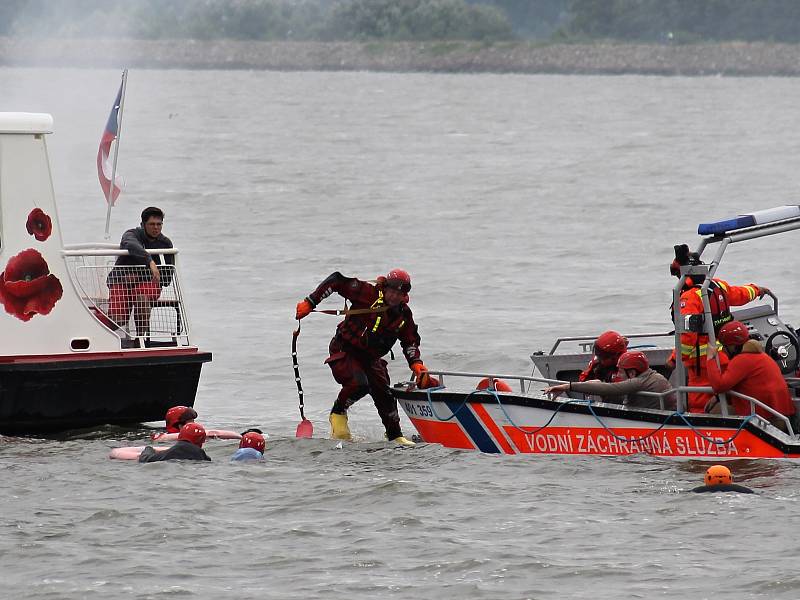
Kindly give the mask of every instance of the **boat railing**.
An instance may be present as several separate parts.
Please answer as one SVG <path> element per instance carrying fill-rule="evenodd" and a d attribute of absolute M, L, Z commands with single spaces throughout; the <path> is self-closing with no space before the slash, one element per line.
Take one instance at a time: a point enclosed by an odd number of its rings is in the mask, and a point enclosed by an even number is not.
<path fill-rule="evenodd" d="M 445 385 L 445 376 L 472 378 L 488 378 L 492 384 L 496 380 L 515 380 L 519 382 L 520 386 L 520 390 L 522 394 L 527 394 L 526 381 L 529 389 L 531 382 L 545 383 L 552 385 L 565 382 L 539 377 L 520 375 L 512 375 L 469 372 L 445 371 L 429 370 L 429 373 L 436 376 L 439 380 L 441 385 Z"/>
<path fill-rule="evenodd" d="M 439 380 L 441 386 L 445 386 L 445 376 L 488 379 L 493 386 L 495 380 L 512 381 L 518 381 L 523 395 L 527 394 L 531 382 L 543 383 L 554 385 L 569 383 L 565 381 L 522 375 L 495 374 L 491 373 L 428 370 L 429 374 L 436 376 Z M 789 418 L 756 398 L 731 390 L 727 394 L 740 398 L 750 403 L 751 411 L 750 416 L 761 418 L 756 412 L 756 407 L 760 407 L 784 423 L 790 436 L 796 436 Z M 659 399 L 661 410 L 666 410 L 664 401 L 666 397 L 677 392 L 686 394 L 691 393 L 715 393 L 711 386 L 679 386 L 663 392 L 640 391 L 636 395 L 642 395 Z"/>
<path fill-rule="evenodd" d="M 587 335 L 563 337 L 557 338 L 549 352 L 549 355 L 554 355 L 559 346 L 564 342 L 570 342 L 575 341 L 580 342 L 584 352 L 590 352 L 598 334 Z M 663 337 L 672 338 L 675 334 L 672 330 L 667 332 L 658 332 L 623 334 L 628 340 L 634 339 Z"/>
<path fill-rule="evenodd" d="M 121 338 L 123 347 L 178 345 L 188 345 L 189 326 L 177 270 L 174 265 L 165 264 L 159 265 L 160 279 L 160 293 L 156 299 L 135 287 L 152 281 L 149 268 L 139 265 L 115 265 L 116 258 L 128 254 L 127 250 L 120 250 L 117 244 L 92 243 L 67 245 L 62 252 L 72 280 L 85 306 L 100 322 Z M 177 249 L 149 249 L 150 254 L 176 255 Z M 117 286 L 112 295 L 111 286 Z"/>
<path fill-rule="evenodd" d="M 796 436 L 789 418 L 760 401 L 754 398 L 732 390 L 726 393 L 735 396 L 749 402 L 751 407 L 751 416 L 756 414 L 755 406 L 758 406 L 780 420 L 786 425 L 788 434 L 793 437 Z"/>

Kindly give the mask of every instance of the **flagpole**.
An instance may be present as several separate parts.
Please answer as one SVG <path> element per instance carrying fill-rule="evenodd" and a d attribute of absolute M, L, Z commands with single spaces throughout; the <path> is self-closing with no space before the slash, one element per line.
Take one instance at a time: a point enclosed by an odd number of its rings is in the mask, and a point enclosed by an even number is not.
<path fill-rule="evenodd" d="M 122 91 L 120 105 L 117 114 L 117 132 L 115 140 L 112 172 L 107 199 L 107 211 L 105 227 L 105 238 L 107 241 L 110 237 L 109 233 L 111 212 L 113 207 L 113 202 L 114 190 L 116 183 L 116 179 L 115 181 L 119 144 L 122 130 L 122 120 L 125 97 L 127 81 L 127 76 L 128 70 L 124 68 L 122 76 Z"/>

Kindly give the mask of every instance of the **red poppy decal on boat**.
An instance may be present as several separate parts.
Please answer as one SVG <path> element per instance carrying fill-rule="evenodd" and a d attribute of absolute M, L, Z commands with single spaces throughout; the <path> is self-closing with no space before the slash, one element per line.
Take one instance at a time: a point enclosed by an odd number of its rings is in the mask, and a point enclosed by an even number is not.
<path fill-rule="evenodd" d="M 52 222 L 50 217 L 39 208 L 35 208 L 29 215 L 27 220 L 26 227 L 29 234 L 34 236 L 36 240 L 41 241 L 47 240 L 51 234 L 52 230 Z"/>
<path fill-rule="evenodd" d="M 24 321 L 28 321 L 37 314 L 45 315 L 49 314 L 63 293 L 62 285 L 56 276 L 50 274 L 48 265 L 40 253 L 33 248 L 24 250 L 9 260 L 4 271 L 0 275 L 0 301 L 7 312 Z"/>

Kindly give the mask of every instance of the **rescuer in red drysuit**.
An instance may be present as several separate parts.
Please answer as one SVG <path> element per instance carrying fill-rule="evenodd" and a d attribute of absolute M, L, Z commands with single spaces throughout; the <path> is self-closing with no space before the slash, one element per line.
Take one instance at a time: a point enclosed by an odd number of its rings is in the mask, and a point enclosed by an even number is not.
<path fill-rule="evenodd" d="M 370 394 L 385 427 L 387 438 L 402 445 L 415 445 L 402 434 L 397 404 L 391 393 L 387 362 L 382 359 L 399 339 L 410 369 L 415 373 L 418 387 L 423 388 L 439 386 L 438 380 L 429 375 L 420 357 L 418 329 L 408 304 L 412 278 L 403 269 L 393 269 L 374 284 L 334 273 L 327 278 L 296 307 L 296 318 L 301 319 L 308 315 L 320 302 L 335 292 L 351 302 L 350 313 L 338 325 L 329 347 L 330 355 L 326 360 L 336 381 L 343 386 L 330 413 L 331 438 L 351 440 L 347 417 L 347 409 L 364 396 Z"/>

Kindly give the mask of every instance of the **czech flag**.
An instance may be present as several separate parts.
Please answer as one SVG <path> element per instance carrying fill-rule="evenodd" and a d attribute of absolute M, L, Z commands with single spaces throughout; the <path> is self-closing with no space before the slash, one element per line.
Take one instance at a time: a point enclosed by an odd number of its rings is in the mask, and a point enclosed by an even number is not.
<path fill-rule="evenodd" d="M 117 138 L 118 132 L 118 118 L 123 90 L 124 81 L 120 87 L 103 133 L 101 139 L 97 156 L 97 165 L 99 181 L 105 197 L 108 202 L 109 199 L 109 190 L 111 186 L 112 168 L 109 157 L 112 142 Z M 110 203 L 113 206 L 121 191 L 120 180 L 119 176 L 115 176 L 115 180 L 110 198 Z"/>

